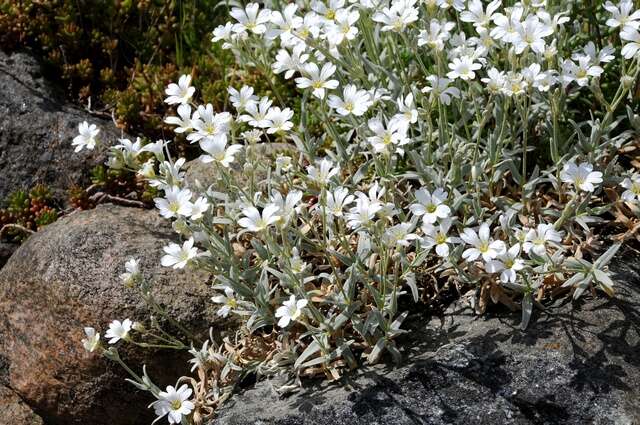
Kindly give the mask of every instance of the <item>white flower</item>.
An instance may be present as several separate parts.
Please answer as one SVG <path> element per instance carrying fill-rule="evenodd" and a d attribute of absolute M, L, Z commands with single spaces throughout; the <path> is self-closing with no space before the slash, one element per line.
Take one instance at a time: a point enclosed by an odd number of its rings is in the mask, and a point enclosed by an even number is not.
<path fill-rule="evenodd" d="M 634 10 L 634 5 L 632 0 L 622 0 L 619 4 L 619 6 L 615 6 L 611 1 L 607 1 L 604 6 L 605 9 L 613 15 L 606 21 L 606 25 L 613 28 L 620 28 L 623 30 L 627 28 L 637 29 L 640 28 L 640 10 Z"/>
<path fill-rule="evenodd" d="M 138 281 L 141 277 L 139 265 L 139 259 L 132 258 L 125 262 L 125 268 L 126 272 L 120 275 L 120 279 L 126 284 L 132 284 Z"/>
<path fill-rule="evenodd" d="M 452 63 L 449 63 L 448 66 L 451 71 L 447 73 L 447 77 L 453 80 L 460 78 L 464 80 L 473 80 L 475 77 L 475 71 L 481 69 L 482 65 L 474 62 L 473 58 L 467 56 L 463 56 L 459 58 L 453 58 Z"/>
<path fill-rule="evenodd" d="M 295 72 L 302 72 L 304 69 L 304 63 L 309 59 L 309 54 L 304 53 L 306 47 L 302 44 L 298 44 L 294 46 L 292 53 L 285 49 L 280 49 L 276 56 L 276 60 L 272 65 L 273 72 L 277 74 L 284 72 L 285 79 L 289 79 L 293 76 Z"/>
<path fill-rule="evenodd" d="M 99 347 L 100 343 L 100 334 L 96 332 L 93 327 L 84 327 L 84 331 L 87 338 L 82 339 L 82 343 L 85 350 L 89 352 L 93 352 Z"/>
<path fill-rule="evenodd" d="M 418 37 L 418 46 L 426 45 L 430 48 L 439 51 L 444 50 L 445 43 L 450 37 L 450 31 L 455 27 L 455 23 L 451 22 L 443 21 L 442 22 L 436 19 L 432 19 L 427 30 L 421 30 Z"/>
<path fill-rule="evenodd" d="M 261 130 L 257 129 L 253 129 L 241 133 L 240 135 L 247 143 L 251 144 L 255 144 L 259 142 L 260 142 L 262 135 L 263 134 Z"/>
<path fill-rule="evenodd" d="M 362 193 L 358 193 L 358 197 L 356 201 L 356 205 L 350 209 L 348 214 L 346 216 L 347 223 L 350 228 L 356 228 L 370 224 L 374 218 L 377 212 L 381 210 L 383 206 L 380 202 L 371 199 Z"/>
<path fill-rule="evenodd" d="M 536 16 L 541 20 L 543 24 L 552 29 L 553 32 L 557 32 L 560 27 L 571 20 L 567 15 L 567 12 L 563 12 L 553 15 L 553 16 L 543 9 L 541 9 L 536 12 Z"/>
<path fill-rule="evenodd" d="M 239 120 L 245 122 L 254 127 L 261 128 L 267 128 L 271 125 L 271 121 L 266 118 L 273 102 L 266 96 L 261 98 L 260 103 L 252 102 L 247 104 L 245 110 L 246 114 L 240 115 Z"/>
<path fill-rule="evenodd" d="M 381 31 L 403 32 L 406 26 L 418 20 L 418 11 L 414 6 L 417 0 L 396 0 L 392 3 L 390 8 L 386 7 L 373 15 L 372 20 L 383 24 Z"/>
<path fill-rule="evenodd" d="M 293 124 L 290 120 L 294 115 L 293 111 L 289 108 L 285 108 L 281 110 L 279 107 L 271 107 L 265 118 L 271 122 L 266 132 L 270 134 L 282 132 L 286 132 L 293 128 Z"/>
<path fill-rule="evenodd" d="M 487 71 L 487 77 L 482 78 L 481 81 L 486 84 L 487 89 L 490 93 L 495 94 L 503 92 L 505 88 L 506 84 L 506 77 L 504 72 L 500 71 L 495 68 L 492 68 Z"/>
<path fill-rule="evenodd" d="M 434 246 L 437 255 L 441 257 L 448 257 L 450 252 L 450 244 L 459 242 L 457 239 L 449 236 L 448 235 L 452 222 L 450 218 L 441 219 L 438 226 L 428 223 L 423 224 L 422 228 L 424 236 L 421 242 L 428 249 Z"/>
<path fill-rule="evenodd" d="M 161 158 L 163 152 L 169 141 L 161 140 L 161 139 L 154 142 L 145 144 L 140 150 L 140 152 L 149 152 L 154 154 L 157 158 Z"/>
<path fill-rule="evenodd" d="M 238 224 L 242 227 L 252 232 L 259 232 L 265 230 L 269 226 L 279 221 L 281 217 L 278 213 L 281 208 L 277 205 L 272 203 L 265 206 L 261 215 L 258 209 L 252 206 L 243 209 L 241 213 L 245 216 L 238 220 Z"/>
<path fill-rule="evenodd" d="M 248 106 L 257 102 L 258 98 L 254 93 L 254 88 L 244 85 L 239 91 L 232 87 L 228 87 L 227 90 L 230 96 L 229 98 L 232 104 L 237 111 L 241 111 L 245 110 Z"/>
<path fill-rule="evenodd" d="M 407 222 L 397 224 L 386 229 L 382 237 L 383 242 L 389 247 L 396 246 L 401 246 L 408 247 L 413 240 L 419 239 L 419 236 L 414 233 L 410 233 L 413 229 L 414 225 Z"/>
<path fill-rule="evenodd" d="M 498 255 L 497 259 L 488 261 L 485 265 L 486 271 L 490 273 L 496 273 L 500 272 L 500 281 L 504 283 L 515 283 L 517 276 L 517 272 L 524 268 L 524 261 L 519 257 L 520 251 L 520 245 L 516 244 L 510 248 L 505 252 Z"/>
<path fill-rule="evenodd" d="M 220 304 L 224 305 L 217 311 L 217 315 L 226 318 L 230 312 L 238 307 L 238 301 L 235 296 L 233 289 L 226 287 L 224 288 L 225 295 L 217 295 L 212 297 L 211 300 L 215 303 Z"/>
<path fill-rule="evenodd" d="M 359 13 L 355 10 L 341 9 L 335 12 L 334 20 L 328 23 L 325 27 L 325 34 L 330 44 L 335 45 L 339 45 L 345 40 L 353 40 L 358 33 L 358 29 L 355 25 L 359 18 Z"/>
<path fill-rule="evenodd" d="M 200 161 L 204 163 L 209 163 L 216 162 L 226 168 L 228 168 L 232 162 L 234 162 L 236 154 L 241 151 L 243 145 L 236 144 L 228 146 L 226 140 L 216 139 L 205 139 L 200 142 L 200 148 L 208 154 L 199 156 Z"/>
<path fill-rule="evenodd" d="M 470 0 L 468 6 L 468 10 L 463 11 L 460 15 L 460 21 L 472 23 L 477 30 L 486 28 L 490 23 L 495 12 L 501 4 L 501 0 L 494 0 L 487 5 L 486 13 L 483 9 L 483 5 L 481 0 Z"/>
<path fill-rule="evenodd" d="M 598 77 L 605 71 L 599 66 L 592 64 L 590 56 L 578 56 L 578 64 L 577 64 L 571 60 L 565 60 L 562 65 L 562 78 L 566 85 L 574 81 L 580 86 L 582 87 L 587 85 L 589 81 L 589 77 Z"/>
<path fill-rule="evenodd" d="M 525 236 L 525 240 L 523 245 L 523 249 L 527 254 L 531 252 L 539 256 L 546 255 L 547 245 L 550 242 L 560 243 L 562 239 L 561 233 L 555 230 L 552 224 L 539 223 L 536 229 L 529 229 Z"/>
<path fill-rule="evenodd" d="M 114 320 L 109 324 L 109 328 L 105 334 L 105 338 L 109 338 L 109 344 L 114 344 L 121 340 L 126 340 L 130 331 L 132 328 L 133 322 L 129 319 L 125 319 L 124 321 Z"/>
<path fill-rule="evenodd" d="M 293 248 L 291 256 L 289 261 L 289 265 L 291 270 L 294 274 L 299 275 L 303 274 L 309 266 L 309 264 L 302 260 L 300 256 L 297 248 Z"/>
<path fill-rule="evenodd" d="M 212 104 L 207 104 L 206 106 L 200 105 L 193 116 L 192 122 L 193 132 L 186 137 L 192 143 L 205 139 L 210 140 L 222 140 L 226 142 L 228 132 L 230 128 L 232 117 L 230 113 L 226 112 L 218 113 L 214 113 Z"/>
<path fill-rule="evenodd" d="M 343 88 L 343 98 L 332 94 L 328 98 L 328 104 L 331 108 L 335 109 L 338 114 L 345 116 L 352 114 L 355 116 L 360 116 L 364 115 L 372 104 L 370 94 L 365 90 L 359 90 L 355 85 L 349 84 Z"/>
<path fill-rule="evenodd" d="M 193 201 L 190 217 L 193 220 L 197 220 L 203 217 L 203 214 L 207 212 L 210 206 L 210 205 L 205 197 L 201 196 L 194 203 Z"/>
<path fill-rule="evenodd" d="M 274 189 L 270 198 L 271 203 L 278 206 L 278 214 L 280 217 L 279 221 L 283 224 L 288 223 L 291 219 L 295 217 L 295 214 L 300 212 L 300 207 L 299 205 L 303 196 L 303 192 L 299 190 L 291 190 L 284 198 L 281 193 Z"/>
<path fill-rule="evenodd" d="M 132 142 L 128 139 L 118 139 L 118 144 L 112 147 L 121 151 L 126 156 L 135 158 L 142 150 L 142 140 L 138 137 L 135 142 Z"/>
<path fill-rule="evenodd" d="M 164 102 L 171 105 L 178 104 L 187 104 L 195 92 L 195 88 L 190 85 L 192 79 L 190 75 L 182 75 L 179 79 L 178 84 L 172 83 L 166 88 L 165 92 L 168 97 L 164 101 Z"/>
<path fill-rule="evenodd" d="M 626 189 L 622 194 L 621 197 L 624 201 L 632 202 L 635 201 L 640 200 L 640 174 L 633 174 L 630 178 L 628 177 L 622 181 L 621 186 Z"/>
<path fill-rule="evenodd" d="M 296 34 L 296 38 L 292 38 L 292 42 L 300 45 L 304 48 L 306 48 L 306 43 L 304 42 L 307 38 L 311 38 L 315 39 L 319 37 L 320 31 L 322 24 L 322 17 L 314 12 L 309 12 L 304 16 L 302 25 L 292 33 Z M 301 38 L 302 40 L 298 39 Z"/>
<path fill-rule="evenodd" d="M 533 82 L 533 86 L 541 92 L 547 92 L 558 82 L 558 78 L 556 74 L 556 71 L 552 70 L 548 70 L 540 74 L 535 78 Z"/>
<path fill-rule="evenodd" d="M 193 259 L 200 255 L 197 248 L 193 247 L 195 238 L 191 237 L 180 246 L 179 244 L 171 243 L 163 249 L 166 254 L 161 259 L 162 266 L 167 267 L 172 267 L 175 269 L 183 268 Z"/>
<path fill-rule="evenodd" d="M 448 195 L 443 189 L 439 188 L 432 193 L 424 189 L 419 189 L 415 194 L 417 202 L 409 206 L 411 212 L 417 216 L 423 216 L 423 223 L 434 223 L 439 219 L 443 219 L 449 217 L 451 213 L 450 208 L 444 204 Z"/>
<path fill-rule="evenodd" d="M 165 190 L 165 198 L 155 198 L 154 201 L 156 206 L 160 211 L 161 215 L 166 218 L 171 218 L 181 216 L 188 216 L 191 214 L 192 206 L 191 200 L 192 194 L 190 190 L 186 188 L 182 189 L 176 186 L 174 186 Z"/>
<path fill-rule="evenodd" d="M 195 407 L 194 403 L 189 401 L 192 391 L 187 384 L 183 384 L 177 391 L 172 385 L 166 386 L 166 390 L 158 394 L 158 400 L 152 403 L 149 407 L 154 407 L 155 414 L 159 417 L 157 420 L 167 415 L 169 424 L 181 424 L 183 416 L 188 416 Z"/>
<path fill-rule="evenodd" d="M 74 150 L 76 152 L 80 152 L 84 148 L 91 150 L 95 148 L 97 141 L 96 137 L 100 131 L 94 123 L 90 125 L 85 121 L 80 123 L 78 127 L 79 132 L 78 136 L 74 137 L 72 144 L 74 146 L 76 146 Z"/>
<path fill-rule="evenodd" d="M 462 258 L 470 262 L 475 260 L 481 256 L 485 262 L 493 259 L 505 251 L 505 246 L 504 242 L 497 240 L 492 240 L 490 236 L 490 228 L 488 223 L 482 223 L 477 234 L 475 230 L 466 227 L 460 237 L 465 242 L 473 247 L 465 250 L 462 254 Z"/>
<path fill-rule="evenodd" d="M 457 11 L 459 12 L 463 11 L 465 7 L 464 2 L 464 0 L 437 0 L 437 4 L 441 9 L 445 9 L 453 8 Z"/>
<path fill-rule="evenodd" d="M 430 75 L 425 78 L 430 82 L 430 86 L 425 86 L 422 90 L 423 93 L 431 93 L 431 99 L 438 99 L 442 104 L 449 105 L 451 102 L 451 98 L 460 98 L 460 92 L 458 88 L 449 86 L 452 80 L 434 75 Z"/>
<path fill-rule="evenodd" d="M 406 97 L 401 96 L 397 99 L 397 103 L 399 112 L 400 113 L 394 116 L 407 127 L 410 124 L 416 124 L 418 117 L 418 112 L 415 106 L 414 101 L 413 94 L 409 93 Z"/>
<path fill-rule="evenodd" d="M 615 59 L 614 52 L 615 54 L 615 49 L 610 45 L 605 46 L 598 52 L 596 46 L 591 40 L 584 46 L 582 53 L 576 53 L 572 55 L 572 59 L 579 60 L 579 56 L 588 56 L 593 64 L 606 63 L 610 62 Z"/>
<path fill-rule="evenodd" d="M 230 22 L 228 22 L 224 25 L 220 25 L 214 29 L 213 33 L 212 42 L 216 43 L 222 40 L 223 41 L 222 48 L 225 49 L 230 49 L 233 47 L 232 42 L 237 40 L 241 35 L 233 33 L 233 24 Z"/>
<path fill-rule="evenodd" d="M 293 166 L 293 160 L 290 156 L 284 155 L 278 155 L 276 158 L 276 171 L 279 175 L 282 172 L 286 173 L 292 170 Z"/>
<path fill-rule="evenodd" d="M 288 326 L 291 321 L 295 321 L 302 315 L 303 311 L 302 310 L 308 305 L 308 301 L 305 299 L 296 300 L 296 296 L 291 295 L 289 300 L 283 302 L 283 305 L 277 309 L 275 313 L 275 317 L 281 319 L 277 322 L 279 327 L 284 328 Z"/>
<path fill-rule="evenodd" d="M 266 33 L 266 37 L 269 39 L 273 39 L 279 37 L 284 45 L 286 45 L 294 38 L 293 31 L 297 29 L 302 25 L 303 21 L 302 17 L 296 15 L 298 7 L 295 3 L 290 3 L 284 8 L 283 12 L 275 11 L 271 12 L 270 18 L 273 25 Z"/>
<path fill-rule="evenodd" d="M 329 0 L 328 4 L 318 0 L 314 0 L 311 5 L 313 11 L 320 15 L 327 21 L 332 21 L 335 17 L 337 11 L 343 8 L 345 4 L 345 0 Z"/>
<path fill-rule="evenodd" d="M 325 89 L 333 89 L 337 88 L 339 84 L 337 80 L 329 79 L 336 72 L 336 66 L 330 63 L 325 63 L 320 71 L 317 64 L 313 63 L 309 63 L 304 66 L 306 76 L 296 78 L 295 80 L 297 87 L 302 89 L 309 88 L 313 89 L 313 95 L 321 99 L 325 97 Z"/>
<path fill-rule="evenodd" d="M 396 152 L 403 156 L 405 150 L 400 147 L 411 142 L 407 135 L 407 128 L 405 124 L 402 120 L 393 117 L 385 128 L 381 120 L 377 118 L 368 121 L 368 127 L 375 135 L 367 138 L 376 153 L 381 153 L 388 154 Z"/>
<path fill-rule="evenodd" d="M 630 27 L 626 27 L 620 34 L 620 39 L 627 41 L 622 48 L 621 53 L 625 59 L 630 59 L 638 55 L 640 51 L 640 33 L 637 29 Z"/>
<path fill-rule="evenodd" d="M 332 192 L 326 192 L 326 212 L 331 215 L 335 217 L 343 217 L 343 210 L 349 205 L 353 203 L 355 199 L 354 195 L 350 195 L 348 189 L 342 187 L 338 187 Z"/>
<path fill-rule="evenodd" d="M 333 162 L 329 159 L 325 158 L 318 162 L 317 166 L 311 165 L 307 166 L 307 172 L 310 178 L 318 183 L 318 184 L 323 185 L 327 184 L 332 177 L 337 175 L 341 171 L 339 166 L 334 166 Z"/>
<path fill-rule="evenodd" d="M 186 160 L 185 158 L 181 158 L 172 163 L 168 161 L 163 161 L 159 166 L 159 170 L 160 174 L 170 180 L 177 182 L 184 180 L 185 171 L 181 171 L 182 166 L 185 164 Z"/>
<path fill-rule="evenodd" d="M 266 32 L 267 28 L 265 24 L 269 22 L 271 17 L 271 13 L 269 10 L 265 9 L 259 11 L 259 5 L 256 3 L 250 3 L 246 5 L 245 9 L 235 7 L 228 13 L 239 22 L 233 25 L 233 31 L 237 33 L 251 32 L 255 34 L 263 34 Z"/>
<path fill-rule="evenodd" d="M 528 84 L 524 79 L 523 75 L 517 72 L 513 72 L 509 71 L 504 80 L 504 85 L 502 91 L 505 94 L 509 96 L 524 94 L 528 88 Z"/>
<path fill-rule="evenodd" d="M 517 6 L 508 10 L 508 16 L 501 13 L 497 13 L 493 15 L 493 21 L 496 26 L 490 31 L 490 36 L 497 40 L 501 40 L 507 43 L 513 43 L 518 38 L 517 29 L 524 11 L 521 6 Z"/>
<path fill-rule="evenodd" d="M 544 53 L 546 41 L 543 39 L 553 33 L 553 29 L 540 22 L 537 16 L 530 16 L 521 24 L 517 25 L 515 38 L 513 42 L 516 54 L 521 54 L 526 48 L 530 48 L 533 51 L 540 54 Z"/>
<path fill-rule="evenodd" d="M 588 163 L 582 163 L 578 166 L 573 162 L 569 162 L 564 166 L 560 176 L 562 181 L 573 185 L 577 188 L 584 191 L 591 192 L 595 191 L 595 185 L 602 183 L 602 173 L 597 171 L 593 171 L 593 166 Z"/>

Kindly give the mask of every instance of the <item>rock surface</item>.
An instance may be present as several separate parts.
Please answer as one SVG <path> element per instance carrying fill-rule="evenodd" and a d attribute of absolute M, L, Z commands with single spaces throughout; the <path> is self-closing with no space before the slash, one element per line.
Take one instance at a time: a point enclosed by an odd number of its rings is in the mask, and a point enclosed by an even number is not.
<path fill-rule="evenodd" d="M 17 249 L 19 245 L 15 243 L 4 242 L 0 241 L 0 270 L 8 260 L 13 253 Z"/>
<path fill-rule="evenodd" d="M 455 304 L 441 317 L 432 319 L 425 325 L 414 319 L 414 341 L 421 341 L 409 348 L 406 363 L 399 368 L 381 366 L 366 368 L 345 379 L 342 385 L 322 383 L 308 384 L 302 392 L 286 398 L 279 398 L 273 389 L 275 382 L 259 382 L 256 387 L 236 396 L 220 412 L 214 423 L 218 425 L 358 425 L 452 424 L 640 424 L 640 258 L 620 255 L 612 269 L 616 272 L 617 298 L 611 299 L 601 296 L 555 307 L 548 313 L 539 314 L 528 330 L 519 331 L 518 318 L 511 314 L 478 318 Z"/>
<path fill-rule="evenodd" d="M 86 183 L 88 171 L 96 165 L 104 161 L 106 145 L 122 136 L 121 131 L 116 128 L 111 121 L 99 118 L 66 103 L 60 93 L 42 77 L 40 67 L 36 59 L 26 53 L 16 53 L 8 55 L 0 51 L 0 135 L 0 200 L 4 199 L 8 193 L 21 188 L 28 188 L 37 183 L 45 183 L 51 188 L 54 195 L 58 200 L 66 200 L 65 191 L 74 183 Z M 98 126 L 101 130 L 101 139 L 109 142 L 92 151 L 75 152 L 71 142 L 77 134 L 78 124 L 85 120 Z"/>
<path fill-rule="evenodd" d="M 17 394 L 5 386 L 0 385 L 0 410 L 2 414 L 0 417 L 0 424 L 4 424 L 8 425 L 12 424 L 19 425 L 43 425 L 42 419 L 31 410 L 31 408 L 24 403 Z"/>
<path fill-rule="evenodd" d="M 84 326 L 95 326 L 103 336 L 108 324 L 113 319 L 141 319 L 149 315 L 136 290 L 124 288 L 119 276 L 124 270 L 124 262 L 131 257 L 139 257 L 143 274 L 148 278 L 153 277 L 155 298 L 179 321 L 189 328 L 204 331 L 215 321 L 215 308 L 209 300 L 208 276 L 187 271 L 175 271 L 160 266 L 161 248 L 176 239 L 169 223 L 154 211 L 100 204 L 96 209 L 70 214 L 33 235 L 17 250 L 0 272 L 0 356 L 7 359 L 9 385 L 50 425 L 56 424 L 127 425 L 150 423 L 154 413 L 145 407 L 153 400 L 123 380 L 125 376 L 120 367 L 95 354 L 86 353 L 81 344 Z M 149 364 L 149 373 L 161 385 L 173 384 L 178 376 L 189 371 L 184 354 L 140 352 L 124 351 L 123 358 L 138 372 L 143 362 Z"/>

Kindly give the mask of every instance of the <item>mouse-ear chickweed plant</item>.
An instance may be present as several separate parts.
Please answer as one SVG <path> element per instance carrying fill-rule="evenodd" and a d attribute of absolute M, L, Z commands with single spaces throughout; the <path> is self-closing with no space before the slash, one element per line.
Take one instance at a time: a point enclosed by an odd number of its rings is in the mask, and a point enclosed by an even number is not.
<path fill-rule="evenodd" d="M 199 160 L 214 171 L 210 186 L 185 180 L 185 159 L 171 160 L 170 140 L 153 143 L 122 141 L 111 150 L 110 167 L 136 171 L 164 195 L 154 200 L 161 215 L 171 220 L 182 241 L 164 246 L 163 267 L 204 269 L 215 277 L 210 296 L 220 318 L 237 324 L 236 331 L 223 337 L 212 333 L 206 342 L 195 340 L 154 301 L 150 283 L 143 279 L 135 258 L 127 262 L 123 282 L 138 289 L 156 317 L 179 332 L 179 338 L 165 331 L 157 319 L 144 323 L 114 321 L 106 332 L 106 344 L 92 327 L 86 329 L 85 347 L 121 363 L 132 374 L 132 382 L 158 399 L 151 406 L 171 423 L 204 423 L 246 374 L 268 375 L 289 373 L 289 390 L 300 377 L 322 375 L 332 380 L 363 363 L 374 363 L 384 357 L 401 361 L 398 339 L 409 308 L 427 308 L 427 303 L 446 290 L 459 290 L 481 314 L 493 302 L 522 312 L 522 328 L 550 298 L 599 290 L 613 296 L 614 286 L 606 266 L 624 240 L 636 237 L 639 220 L 640 175 L 632 172 L 640 127 L 637 90 L 640 67 L 640 9 L 629 0 L 617 4 L 592 2 L 587 13 L 582 2 L 565 1 L 358 0 L 299 1 L 285 5 L 275 2 L 234 4 L 229 22 L 213 30 L 213 41 L 232 51 L 241 67 L 263 71 L 272 90 L 269 98 L 249 87 L 228 87 L 227 111 L 214 110 L 211 104 L 198 104 L 190 75 L 168 86 L 166 102 L 176 109 L 165 121 L 175 127 L 175 136 L 201 147 Z M 190 350 L 193 373 L 163 390 L 145 373 L 138 375 L 118 356 L 117 344 Z M 607 249 L 602 248 L 602 228 L 610 223 L 627 227 Z M 98 130 L 84 123 L 76 147 L 92 149 Z M 266 146 L 290 146 L 271 159 Z"/>

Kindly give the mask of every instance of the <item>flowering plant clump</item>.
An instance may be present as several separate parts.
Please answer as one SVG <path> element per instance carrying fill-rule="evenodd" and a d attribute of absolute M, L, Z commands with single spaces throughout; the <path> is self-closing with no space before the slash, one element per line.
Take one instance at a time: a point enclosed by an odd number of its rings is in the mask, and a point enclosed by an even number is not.
<path fill-rule="evenodd" d="M 155 413 L 173 423 L 184 421 L 203 422 L 230 395 L 236 382 L 248 373 L 264 375 L 286 372 L 294 379 L 321 374 L 333 380 L 364 362 L 375 363 L 385 356 L 401 361 L 397 340 L 407 316 L 407 302 L 424 303 L 451 287 L 461 293 L 480 314 L 493 302 L 521 311 L 523 329 L 549 299 L 567 294 L 576 298 L 590 290 L 615 294 L 606 266 L 623 242 L 638 235 L 640 175 L 633 171 L 640 127 L 637 90 L 640 67 L 640 14 L 631 1 L 601 4 L 584 23 L 573 11 L 574 2 L 525 1 L 516 3 L 433 0 L 292 2 L 281 8 L 269 3 L 232 7 L 230 22 L 213 30 L 213 41 L 232 51 L 241 66 L 267 68 L 299 88 L 300 114 L 273 87 L 276 98 L 265 97 L 249 86 L 228 88 L 231 108 L 224 112 L 197 101 L 188 75 L 168 87 L 166 102 L 176 106 L 176 114 L 165 118 L 177 135 L 200 147 L 200 161 L 215 170 L 216 181 L 186 183 L 183 159 L 171 160 L 165 140 L 144 145 L 123 140 L 112 150 L 110 166 L 135 170 L 163 194 L 154 201 L 161 215 L 171 220 L 182 241 L 165 246 L 161 264 L 171 268 L 198 267 L 214 274 L 211 302 L 218 305 L 220 320 L 233 315 L 242 322 L 235 337 L 201 343 L 190 340 L 194 377 L 185 376 L 162 392 L 147 375 L 132 374 L 134 385 L 153 393 Z M 95 330 L 88 329 L 86 346 L 122 363 L 113 343 L 139 343 L 155 336 L 143 326 L 114 320 L 107 334 L 111 348 L 103 348 Z M 122 280 L 148 289 L 133 259 Z M 601 229 L 608 224 L 625 230 L 604 250 Z M 272 161 L 265 160 L 264 147 L 276 144 L 290 148 Z M 188 343 L 163 335 L 164 345 L 189 350 Z M 141 152 L 154 154 L 142 162 Z"/>

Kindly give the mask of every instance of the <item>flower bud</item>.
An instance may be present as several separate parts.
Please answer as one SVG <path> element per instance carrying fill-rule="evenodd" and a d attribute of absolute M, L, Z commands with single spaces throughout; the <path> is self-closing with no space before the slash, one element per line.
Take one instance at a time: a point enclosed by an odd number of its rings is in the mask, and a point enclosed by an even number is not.
<path fill-rule="evenodd" d="M 635 83 L 635 79 L 631 76 L 627 75 L 625 75 L 621 77 L 621 83 L 624 88 L 628 90 L 632 88 L 633 87 Z"/>
<path fill-rule="evenodd" d="M 132 329 L 138 332 L 144 332 L 146 328 L 145 327 L 141 322 L 134 322 L 132 326 Z"/>

